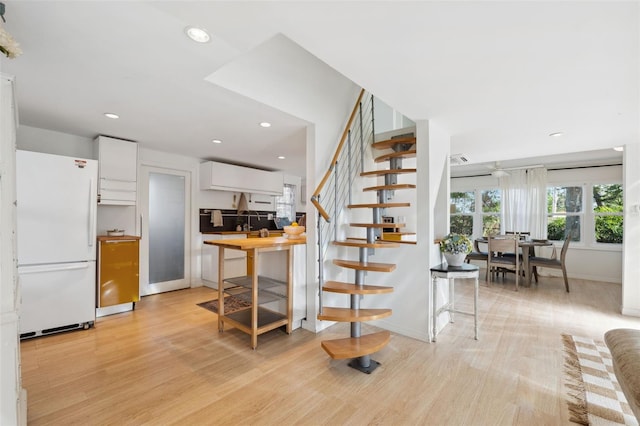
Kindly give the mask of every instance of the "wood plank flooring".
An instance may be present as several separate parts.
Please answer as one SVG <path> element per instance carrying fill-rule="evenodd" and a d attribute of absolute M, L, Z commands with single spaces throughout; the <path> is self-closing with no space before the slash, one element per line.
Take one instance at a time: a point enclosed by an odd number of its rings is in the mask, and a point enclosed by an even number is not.
<path fill-rule="evenodd" d="M 278 329 L 260 336 L 257 350 L 250 350 L 250 336 L 233 329 L 218 334 L 216 315 L 195 304 L 217 297 L 212 289 L 198 288 L 145 297 L 139 302 L 135 311 L 97 319 L 96 328 L 23 341 L 21 345 L 23 387 L 28 391 L 28 421 L 30 425 L 143 425 L 204 425 L 208 424 L 307 425 L 556 425 L 569 424 L 565 399 L 561 332 L 601 339 L 606 330 L 618 327 L 640 328 L 640 319 L 620 316 L 621 286 L 616 284 L 571 279 L 571 293 L 566 293 L 561 279 L 541 278 L 540 286 L 514 291 L 513 277 L 480 288 L 480 341 L 473 340 L 473 318 L 460 315 L 438 335 L 435 345 L 392 334 L 391 343 L 373 357 L 383 364 L 370 376 L 349 368 L 345 360 L 331 360 L 320 346 L 320 340 L 348 335 L 348 324 L 339 324 L 317 335 L 300 329 L 288 336 Z M 457 308 L 472 309 L 472 285 L 457 285 Z M 363 326 L 365 331 L 375 331 L 375 327 Z"/>

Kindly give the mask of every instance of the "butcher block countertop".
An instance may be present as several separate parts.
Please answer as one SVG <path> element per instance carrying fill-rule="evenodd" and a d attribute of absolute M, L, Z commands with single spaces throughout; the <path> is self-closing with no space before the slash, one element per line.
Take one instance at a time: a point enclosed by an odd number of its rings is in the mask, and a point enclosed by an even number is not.
<path fill-rule="evenodd" d="M 294 239 L 290 239 L 286 237 L 267 237 L 265 238 L 246 238 L 238 239 L 216 240 L 210 240 L 204 241 L 204 244 L 213 245 L 231 249 L 244 250 L 267 248 L 274 248 L 302 244 L 306 244 L 306 237 L 303 237 Z"/>
<path fill-rule="evenodd" d="M 206 232 L 201 232 L 205 235 L 209 234 L 210 235 L 235 235 L 233 234 L 241 235 L 245 234 L 247 235 L 254 231 L 208 231 Z"/>
<path fill-rule="evenodd" d="M 105 241 L 126 240 L 139 240 L 142 238 L 139 236 L 126 235 L 120 236 L 116 236 L 101 235 L 97 236 L 97 241 Z"/>
<path fill-rule="evenodd" d="M 214 231 L 202 232 L 203 235 L 240 235 L 255 236 L 259 236 L 259 231 L 254 230 L 250 231 Z M 279 230 L 268 230 L 270 234 L 281 235 L 285 231 Z"/>

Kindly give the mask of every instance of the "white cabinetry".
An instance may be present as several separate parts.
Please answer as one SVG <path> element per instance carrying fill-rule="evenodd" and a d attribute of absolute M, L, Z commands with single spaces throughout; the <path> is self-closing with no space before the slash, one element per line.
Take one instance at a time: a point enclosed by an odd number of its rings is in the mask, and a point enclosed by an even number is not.
<path fill-rule="evenodd" d="M 103 205 L 135 205 L 136 201 L 137 177 L 137 154 L 138 150 L 137 143 L 103 136 L 96 137 L 96 148 L 98 152 L 99 170 L 99 203 Z"/>
<path fill-rule="evenodd" d="M 213 245 L 202 244 L 202 279 L 205 286 L 218 289 L 218 247 Z M 246 252 L 241 250 L 235 250 L 225 249 L 224 279 L 229 278 L 247 275 L 247 269 Z M 203 234 L 203 241 L 211 240 L 232 239 L 242 239 L 248 236 L 245 234 L 228 234 L 224 235 L 218 234 Z"/>
<path fill-rule="evenodd" d="M 272 172 L 210 161 L 200 164 L 200 190 L 218 190 L 271 195 L 282 195 L 284 178 L 283 174 L 279 172 Z"/>

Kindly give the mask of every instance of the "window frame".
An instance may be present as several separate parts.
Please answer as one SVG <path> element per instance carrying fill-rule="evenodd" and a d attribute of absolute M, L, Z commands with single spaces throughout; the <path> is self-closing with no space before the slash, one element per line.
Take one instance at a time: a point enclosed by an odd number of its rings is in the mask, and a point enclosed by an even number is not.
<path fill-rule="evenodd" d="M 547 195 L 550 188 L 554 188 L 561 187 L 559 188 L 578 187 L 582 189 L 581 200 L 582 211 L 578 213 L 574 212 L 555 213 L 546 211 L 548 224 L 553 216 L 560 217 L 565 217 L 565 225 L 566 223 L 566 218 L 570 216 L 576 216 L 580 218 L 580 231 L 579 240 L 572 239 L 572 243 L 579 245 L 584 244 L 586 236 L 585 231 L 588 220 L 586 216 L 586 211 L 585 207 L 586 203 L 586 193 L 588 184 L 582 183 L 565 183 L 553 184 L 547 181 Z M 565 240 L 564 238 L 561 240 L 548 240 L 554 243 L 562 244 Z M 548 239 L 548 232 L 547 237 Z"/>
<path fill-rule="evenodd" d="M 609 243 L 600 243 L 596 242 L 595 233 L 595 215 L 592 208 L 593 185 L 616 184 L 624 185 L 621 179 L 602 178 L 596 178 L 588 181 L 565 180 L 554 179 L 547 182 L 547 188 L 552 187 L 558 187 L 581 186 L 583 189 L 583 217 L 581 221 L 581 230 L 580 241 L 571 240 L 571 247 L 606 251 L 622 251 L 623 244 Z M 565 240 L 553 240 L 554 245 L 560 248 Z M 623 188 L 623 203 L 624 201 L 624 186 Z"/>
<path fill-rule="evenodd" d="M 472 240 L 483 237 L 483 220 L 485 216 L 498 216 L 501 223 L 501 212 L 484 212 L 482 206 L 482 192 L 486 191 L 497 190 L 500 194 L 501 210 L 502 208 L 502 192 L 500 187 L 496 185 L 485 185 L 481 186 L 477 186 L 472 189 L 464 189 L 454 190 L 450 189 L 449 194 L 449 201 L 451 206 L 451 193 L 468 193 L 473 192 L 474 196 L 474 212 L 454 213 L 450 212 L 450 216 L 472 216 L 472 233 L 470 237 Z M 449 232 L 451 232 L 451 220 L 449 226 Z"/>

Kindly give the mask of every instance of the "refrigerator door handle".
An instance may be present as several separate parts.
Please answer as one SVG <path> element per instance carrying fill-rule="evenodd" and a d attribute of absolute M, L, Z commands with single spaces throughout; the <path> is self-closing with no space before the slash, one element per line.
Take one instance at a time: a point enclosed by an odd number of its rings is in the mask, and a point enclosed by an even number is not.
<path fill-rule="evenodd" d="M 89 197 L 88 195 L 89 203 L 89 213 L 88 224 L 89 230 L 88 234 L 89 238 L 88 245 L 89 247 L 93 247 L 95 238 L 96 238 L 94 234 L 96 223 L 95 225 L 96 217 L 95 210 L 96 206 L 92 196 L 93 192 L 94 179 L 92 177 L 89 181 Z"/>
<path fill-rule="evenodd" d="M 141 212 L 140 217 L 140 230 L 139 235 L 140 233 L 140 238 L 142 238 L 143 222 L 143 215 Z"/>
<path fill-rule="evenodd" d="M 79 263 L 66 264 L 52 265 L 41 265 L 19 266 L 18 271 L 19 274 L 26 274 L 34 273 L 53 272 L 74 270 L 85 269 L 89 267 L 89 262 L 81 262 Z"/>

